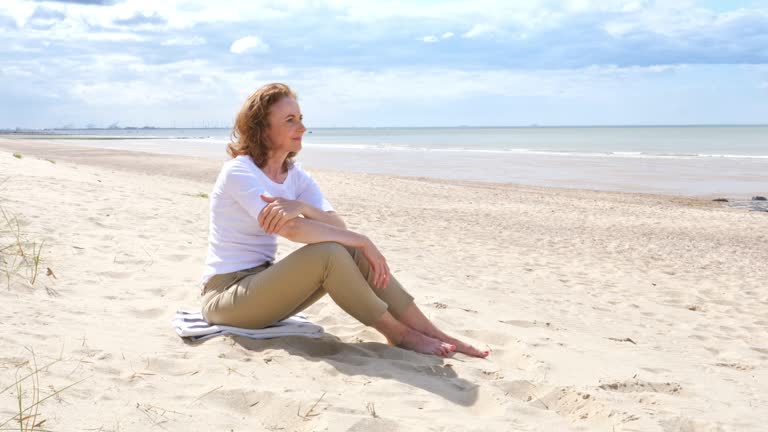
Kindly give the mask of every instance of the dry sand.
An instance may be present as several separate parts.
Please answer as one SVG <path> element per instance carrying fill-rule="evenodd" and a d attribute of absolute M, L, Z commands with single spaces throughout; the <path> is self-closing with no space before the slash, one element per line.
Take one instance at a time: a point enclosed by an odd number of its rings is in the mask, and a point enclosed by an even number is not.
<path fill-rule="evenodd" d="M 0 139 L 0 207 L 17 217 L 27 246 L 44 240 L 40 275 L 31 286 L 29 269 L 21 266 L 8 284 L 6 277 L 14 249 L 4 249 L 0 269 L 0 424 L 18 411 L 16 380 L 32 372 L 32 359 L 40 366 L 57 361 L 39 372 L 39 400 L 72 383 L 79 383 L 44 401 L 39 410 L 43 428 L 60 431 L 443 431 L 764 431 L 768 413 L 768 258 L 768 214 L 724 208 L 705 201 L 645 195 L 566 190 L 312 171 L 326 194 L 353 230 L 367 233 L 383 250 L 395 273 L 439 327 L 493 351 L 486 361 L 459 355 L 445 360 L 385 346 L 383 337 L 353 320 L 326 298 L 306 311 L 312 319 L 328 332 L 321 340 L 294 337 L 257 341 L 222 336 L 197 345 L 185 344 L 169 324 L 175 309 L 197 307 L 199 278 L 206 249 L 208 200 L 195 194 L 210 192 L 220 161 L 68 147 Z M 24 405 L 34 399 L 32 377 L 21 381 Z M 0 218 L 0 249 L 12 243 L 12 235 Z M 281 256 L 299 246 L 281 240 Z"/>

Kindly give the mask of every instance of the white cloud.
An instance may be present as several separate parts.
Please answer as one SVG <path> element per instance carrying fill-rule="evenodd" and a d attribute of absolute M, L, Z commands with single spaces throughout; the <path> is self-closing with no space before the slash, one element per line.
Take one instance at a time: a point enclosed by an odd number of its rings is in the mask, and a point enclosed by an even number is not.
<path fill-rule="evenodd" d="M 191 37 L 175 37 L 167 40 L 161 43 L 164 46 L 191 46 L 202 45 L 206 44 L 206 39 L 202 37 L 196 36 Z"/>
<path fill-rule="evenodd" d="M 696 77 L 711 77 L 712 67 L 692 65 L 635 67 L 593 66 L 584 68 L 531 70 L 523 69 L 470 70 L 457 67 L 397 67 L 380 70 L 367 70 L 339 67 L 303 67 L 277 66 L 237 69 L 217 61 L 201 59 L 155 64 L 134 55 L 118 54 L 90 54 L 77 56 L 6 62 L 0 66 L 0 74 L 7 87 L 34 88 L 36 97 L 56 100 L 42 117 L 3 119 L 5 126 L 32 124 L 46 126 L 69 123 L 81 124 L 88 122 L 105 125 L 118 120 L 124 125 L 172 125 L 227 124 L 245 97 L 262 84 L 273 81 L 287 82 L 299 93 L 305 113 L 315 126 L 355 124 L 371 125 L 414 121 L 399 112 L 402 107 L 436 113 L 451 113 L 451 107 L 486 99 L 514 104 L 515 98 L 545 100 L 553 106 L 568 107 L 589 106 L 590 101 L 613 101 L 620 95 L 636 95 L 658 88 L 658 98 L 671 83 L 690 83 L 693 90 L 700 91 L 702 83 Z M 756 86 L 766 87 L 767 67 L 750 66 L 744 74 L 734 71 L 740 82 L 747 82 L 754 93 Z M 445 118 L 444 122 L 460 124 L 465 114 Z M 666 84 L 655 84 L 654 78 L 663 72 Z M 551 114 L 545 110 L 537 113 L 544 118 Z M 206 110 L 190 109 L 206 105 Z M 717 76 L 728 76 L 724 71 Z"/>
<path fill-rule="evenodd" d="M 10 76 L 13 75 L 23 77 L 30 77 L 35 75 L 27 69 L 15 65 L 13 66 L 4 67 L 0 68 L 0 75 L 6 75 Z"/>
<path fill-rule="evenodd" d="M 684 1 L 682 2 L 662 3 L 653 7 L 636 8 L 630 13 L 621 14 L 604 22 L 601 26 L 605 32 L 614 37 L 619 38 L 631 33 L 651 33 L 674 38 L 683 37 L 687 35 L 706 34 L 727 36 L 730 32 L 729 28 L 740 25 L 740 21 L 749 24 L 760 21 L 768 23 L 768 10 L 753 10 L 741 9 L 725 12 L 719 12 L 697 7 Z"/>
<path fill-rule="evenodd" d="M 454 35 L 454 33 L 450 32 L 446 32 L 441 35 L 442 40 L 443 39 L 448 39 L 453 37 Z"/>
<path fill-rule="evenodd" d="M 269 46 L 264 42 L 257 36 L 247 36 L 233 42 L 230 48 L 230 52 L 237 54 L 243 54 L 247 52 L 264 53 L 269 51 Z"/>
<path fill-rule="evenodd" d="M 45 31 L 28 29 L 24 29 L 24 36 L 31 39 L 46 41 L 90 41 L 129 42 L 139 42 L 147 40 L 147 38 L 132 32 L 104 31 L 100 32 L 76 29 L 58 28 Z"/>
<path fill-rule="evenodd" d="M 439 39 L 436 37 L 432 35 L 428 35 L 430 36 L 426 36 L 421 40 L 426 43 L 433 43 L 438 42 Z"/>
<path fill-rule="evenodd" d="M 462 35 L 462 37 L 467 38 L 476 38 L 478 37 L 496 33 L 499 31 L 497 27 L 489 24 L 477 24 L 471 29 L 467 32 Z"/>
<path fill-rule="evenodd" d="M 288 77 L 292 73 L 291 69 L 282 66 L 278 66 L 271 69 L 270 72 L 273 76 L 278 77 Z"/>
<path fill-rule="evenodd" d="M 371 71 L 335 67 L 291 68 L 284 66 L 238 71 L 207 60 L 187 60 L 153 65 L 134 55 L 112 54 L 36 61 L 14 62 L 3 67 L 2 72 L 19 76 L 33 76 L 67 90 L 72 97 L 89 106 L 159 106 L 165 104 L 185 104 L 214 99 L 220 104 L 237 103 L 259 85 L 271 81 L 287 82 L 300 93 L 303 101 L 322 103 L 333 100 L 348 108 L 395 102 L 408 104 L 412 100 L 456 100 L 485 94 L 510 97 L 533 96 L 579 97 L 590 94 L 597 88 L 603 90 L 623 87 L 625 83 L 662 72 L 683 70 L 686 66 L 640 67 L 595 66 L 573 69 L 529 70 L 500 69 L 492 70 L 464 70 L 453 68 L 425 68 L 405 67 Z"/>
<path fill-rule="evenodd" d="M 5 12 L 5 15 L 11 16 L 19 27 L 23 27 L 27 21 L 33 14 L 36 8 L 36 4 L 29 2 L 24 2 L 16 0 L 8 0 L 0 7 L 0 11 Z"/>

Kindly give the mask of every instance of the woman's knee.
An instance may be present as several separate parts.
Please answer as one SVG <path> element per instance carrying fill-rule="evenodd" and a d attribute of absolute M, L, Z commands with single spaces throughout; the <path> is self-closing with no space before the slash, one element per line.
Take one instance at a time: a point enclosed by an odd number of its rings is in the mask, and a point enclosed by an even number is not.
<path fill-rule="evenodd" d="M 349 253 L 345 247 L 339 243 L 335 242 L 322 242 L 308 245 L 304 247 L 310 253 L 319 255 L 325 257 L 334 257 L 338 256 L 349 255 Z"/>

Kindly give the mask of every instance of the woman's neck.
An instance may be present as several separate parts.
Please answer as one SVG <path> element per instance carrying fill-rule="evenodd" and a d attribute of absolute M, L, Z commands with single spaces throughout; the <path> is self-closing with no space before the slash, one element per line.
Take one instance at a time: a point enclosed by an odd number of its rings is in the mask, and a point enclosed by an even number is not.
<path fill-rule="evenodd" d="M 262 172 L 275 182 L 281 183 L 285 180 L 286 174 L 284 167 L 285 157 L 271 157 L 266 161 L 265 165 L 261 168 Z"/>

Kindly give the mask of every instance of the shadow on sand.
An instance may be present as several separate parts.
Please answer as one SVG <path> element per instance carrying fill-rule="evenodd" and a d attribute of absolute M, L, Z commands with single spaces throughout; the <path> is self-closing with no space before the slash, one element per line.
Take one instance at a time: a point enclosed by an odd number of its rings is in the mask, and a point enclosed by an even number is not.
<path fill-rule="evenodd" d="M 236 336 L 231 336 L 234 342 L 245 349 L 257 352 L 268 350 L 279 349 L 313 362 L 325 362 L 346 376 L 365 376 L 396 380 L 408 385 L 420 388 L 459 405 L 472 406 L 478 398 L 478 386 L 458 376 L 451 365 L 447 365 L 444 358 L 421 354 L 376 342 L 344 343 L 336 336 L 326 333 L 322 338 L 316 339 L 295 336 L 261 340 L 257 340 Z"/>

